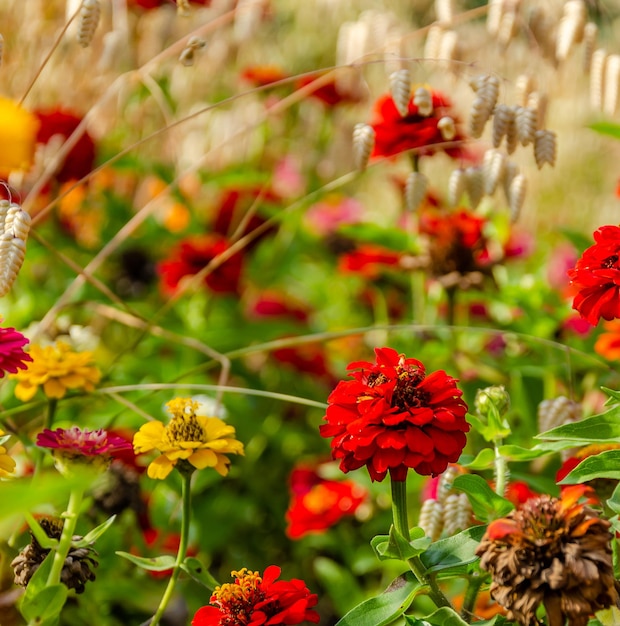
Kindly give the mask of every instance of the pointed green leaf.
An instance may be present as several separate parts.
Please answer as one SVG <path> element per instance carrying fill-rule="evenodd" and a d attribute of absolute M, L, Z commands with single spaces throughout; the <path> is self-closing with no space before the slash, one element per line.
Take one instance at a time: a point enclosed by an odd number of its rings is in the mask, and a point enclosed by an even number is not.
<path fill-rule="evenodd" d="M 569 441 L 580 443 L 591 443 L 620 442 L 620 406 L 614 406 L 609 410 L 601 414 L 595 415 L 579 421 L 562 425 L 535 436 L 537 439 Z"/>
<path fill-rule="evenodd" d="M 46 587 L 49 574 L 51 570 L 53 560 L 55 552 L 50 551 L 41 564 L 37 569 L 29 581 L 21 603 L 29 603 L 41 591 Z"/>
<path fill-rule="evenodd" d="M 588 127 L 598 133 L 618 139 L 620 139 L 620 125 L 612 122 L 606 121 L 599 121 L 597 122 L 591 123 Z"/>
<path fill-rule="evenodd" d="M 108 530 L 113 523 L 117 515 L 113 515 L 104 522 L 93 529 L 89 532 L 80 540 L 73 543 L 72 545 L 77 548 L 86 547 L 96 542 L 96 540 Z"/>
<path fill-rule="evenodd" d="M 389 535 L 380 535 L 376 536 L 371 540 L 371 544 L 377 555 L 380 560 L 393 559 L 397 559 L 405 561 L 410 558 L 417 556 L 426 550 L 431 543 L 431 539 L 425 536 L 424 530 L 418 527 L 411 529 L 410 533 L 411 537 L 411 541 L 409 542 L 391 526 Z"/>
<path fill-rule="evenodd" d="M 337 622 L 336 626 L 386 626 L 404 613 L 409 607 L 422 586 L 411 572 L 407 572 L 393 581 L 387 589 L 380 595 L 365 601 L 355 607 Z"/>
<path fill-rule="evenodd" d="M 499 446 L 498 450 L 501 456 L 510 461 L 528 461 L 536 459 L 549 453 L 548 451 L 537 448 L 528 449 L 517 445 L 507 444 Z"/>
<path fill-rule="evenodd" d="M 602 626 L 620 626 L 620 609 L 613 606 L 606 609 L 601 610 L 596 612 L 595 615 L 598 619 L 601 625 Z"/>
<path fill-rule="evenodd" d="M 186 557 L 181 566 L 184 571 L 190 575 L 192 579 L 201 584 L 212 592 L 219 584 L 213 577 L 206 566 L 198 559 L 194 557 Z"/>
<path fill-rule="evenodd" d="M 143 569 L 151 571 L 164 571 L 174 567 L 176 559 L 170 555 L 164 555 L 156 557 L 141 557 L 122 551 L 116 551 L 116 554 L 134 563 Z"/>
<path fill-rule="evenodd" d="M 616 404 L 620 403 L 620 391 L 610 389 L 603 386 L 601 390 L 609 396 L 605 403 L 605 406 L 612 406 Z"/>
<path fill-rule="evenodd" d="M 68 592 L 68 588 L 64 585 L 60 583 L 43 588 L 35 595 L 22 602 L 20 610 L 24 619 L 30 623 L 43 625 L 54 623 L 60 614 L 65 604 Z"/>
<path fill-rule="evenodd" d="M 428 572 L 436 572 L 450 568 L 466 565 L 474 561 L 479 558 L 474 554 L 486 529 L 486 526 L 474 526 L 455 535 L 440 540 L 433 543 L 420 557 Z"/>
<path fill-rule="evenodd" d="M 607 504 L 613 512 L 617 514 L 620 513 L 620 483 L 618 483 L 613 492 L 611 496 L 607 501 Z"/>
<path fill-rule="evenodd" d="M 441 607 L 428 616 L 421 619 L 410 616 L 405 616 L 405 623 L 409 626 L 469 626 L 467 622 L 461 618 L 457 612 L 452 607 Z"/>
<path fill-rule="evenodd" d="M 585 458 L 558 483 L 561 484 L 577 484 L 589 481 L 598 478 L 606 478 L 620 480 L 620 449 L 615 449 L 602 452 Z"/>
<path fill-rule="evenodd" d="M 476 471 L 487 469 L 492 467 L 494 462 L 495 456 L 494 450 L 491 448 L 485 448 L 479 452 L 473 460 L 467 463 L 463 464 L 463 466 L 471 470 Z"/>
<path fill-rule="evenodd" d="M 495 493 L 483 478 L 474 474 L 462 474 L 454 479 L 452 487 L 466 493 L 472 506 L 474 514 L 480 521 L 487 522 L 498 517 L 502 517 L 514 509 L 514 505 L 510 501 Z"/>
<path fill-rule="evenodd" d="M 30 529 L 40 546 L 44 549 L 54 549 L 58 546 L 59 540 L 48 536 L 37 520 L 30 513 L 26 512 L 24 515 Z"/>

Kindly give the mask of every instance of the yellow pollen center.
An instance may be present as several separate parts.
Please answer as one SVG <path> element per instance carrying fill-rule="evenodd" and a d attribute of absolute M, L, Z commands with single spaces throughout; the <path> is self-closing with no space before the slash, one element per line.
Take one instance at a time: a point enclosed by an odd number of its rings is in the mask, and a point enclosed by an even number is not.
<path fill-rule="evenodd" d="M 165 442 L 173 446 L 186 442 L 198 442 L 205 443 L 208 441 L 207 434 L 194 413 L 191 414 L 175 415 L 166 427 L 163 438 Z"/>

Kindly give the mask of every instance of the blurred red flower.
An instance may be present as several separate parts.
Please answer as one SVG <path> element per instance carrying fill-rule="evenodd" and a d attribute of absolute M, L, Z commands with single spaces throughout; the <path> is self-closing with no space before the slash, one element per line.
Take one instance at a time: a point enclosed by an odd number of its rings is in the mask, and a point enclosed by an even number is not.
<path fill-rule="evenodd" d="M 265 86 L 289 77 L 278 65 L 253 65 L 245 68 L 241 73 L 241 77 L 255 86 Z"/>
<path fill-rule="evenodd" d="M 354 91 L 345 91 L 336 82 L 335 77 L 323 80 L 322 76 L 313 75 L 309 76 L 304 76 L 298 79 L 295 84 L 296 88 L 298 89 L 310 86 L 316 81 L 317 86 L 307 96 L 318 100 L 331 107 L 341 104 L 356 103 L 362 101 L 362 94 Z"/>
<path fill-rule="evenodd" d="M 322 437 L 332 437 L 332 457 L 340 460 L 340 467 L 345 473 L 366 465 L 372 481 L 382 481 L 389 472 L 393 481 L 405 481 L 409 467 L 421 475 L 435 475 L 444 471 L 449 464 L 457 461 L 466 443 L 466 434 L 470 427 L 465 418 L 467 407 L 454 379 L 441 370 L 427 375 L 423 364 L 416 359 L 406 358 L 390 348 L 375 348 L 376 362 L 355 362 L 348 365 L 353 380 L 340 381 L 328 399 L 328 407 L 324 418 L 327 423 L 319 426 Z"/>
<path fill-rule="evenodd" d="M 310 533 L 319 533 L 328 529 L 339 521 L 342 517 L 354 514 L 367 497 L 367 490 L 352 481 L 338 481 L 325 479 L 320 476 L 316 467 L 298 467 L 292 470 L 290 479 L 291 501 L 286 514 L 287 526 L 286 535 L 292 539 L 299 539 Z"/>
<path fill-rule="evenodd" d="M 73 180 L 80 180 L 92 171 L 95 160 L 95 145 L 94 141 L 87 131 L 84 131 L 55 174 L 54 178 L 61 183 Z M 82 121 L 81 117 L 69 111 L 56 109 L 46 112 L 40 111 L 35 113 L 40 123 L 37 138 L 38 143 L 47 144 L 54 136 L 60 136 L 64 140 L 70 137 Z"/>
<path fill-rule="evenodd" d="M 620 226 L 607 225 L 599 228 L 594 234 L 595 244 L 585 250 L 573 269 L 567 271 L 572 285 L 577 289 L 573 302 L 573 308 L 579 312 L 581 316 L 594 326 L 598 324 L 600 319 L 610 320 L 620 318 Z"/>
<path fill-rule="evenodd" d="M 216 588 L 210 599 L 211 605 L 199 608 L 192 621 L 192 626 L 275 626 L 286 625 L 293 626 L 306 621 L 319 623 L 319 615 L 312 607 L 318 603 L 318 596 L 311 593 L 302 580 L 296 579 L 289 581 L 277 580 L 281 572 L 279 567 L 272 565 L 266 568 L 262 576 L 245 568 L 231 573 L 235 578 L 235 583 L 226 583 Z"/>
<path fill-rule="evenodd" d="M 401 254 L 397 252 L 375 244 L 360 244 L 355 250 L 346 253 L 340 256 L 338 264 L 339 271 L 346 273 L 357 273 L 369 279 L 376 278 L 381 273 L 382 269 L 399 265 Z"/>
<path fill-rule="evenodd" d="M 157 271 L 161 278 L 164 291 L 168 293 L 174 293 L 179 286 L 180 281 L 186 276 L 192 276 L 204 269 L 207 265 L 229 249 L 229 242 L 222 236 L 215 234 L 206 234 L 186 238 L 180 243 L 167 260 L 160 262 L 157 266 Z M 230 294 L 238 293 L 243 267 L 243 258 L 241 253 L 236 253 L 217 266 L 204 277 L 204 284 L 215 293 Z"/>
<path fill-rule="evenodd" d="M 375 141 L 372 156 L 378 157 L 385 156 L 392 156 L 409 150 L 416 149 L 418 155 L 431 155 L 439 151 L 443 151 L 451 157 L 457 159 L 466 158 L 467 154 L 464 148 L 453 142 L 462 142 L 466 137 L 456 128 L 456 134 L 450 140 L 450 146 L 444 146 L 447 142 L 438 125 L 439 121 L 445 117 L 451 117 L 457 124 L 458 120 L 452 110 L 452 105 L 448 98 L 436 91 L 431 91 L 433 110 L 429 116 L 420 115 L 412 97 L 409 102 L 407 115 L 403 116 L 399 113 L 393 100 L 390 95 L 384 95 L 376 102 L 374 112 L 375 117 L 371 124 L 375 132 Z"/>

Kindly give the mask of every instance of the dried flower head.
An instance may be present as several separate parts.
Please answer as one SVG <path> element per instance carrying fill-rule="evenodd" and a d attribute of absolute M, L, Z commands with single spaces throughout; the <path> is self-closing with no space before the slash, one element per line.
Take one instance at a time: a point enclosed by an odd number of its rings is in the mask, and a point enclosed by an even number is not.
<path fill-rule="evenodd" d="M 227 454 L 243 454 L 243 444 L 235 439 L 235 429 L 218 418 L 198 415 L 199 403 L 187 398 L 176 398 L 165 405 L 173 417 L 167 426 L 158 421 L 152 421 L 143 425 L 135 435 L 133 443 L 135 452 L 140 453 L 158 450 L 162 454 L 150 464 L 147 471 L 149 477 L 157 479 L 165 479 L 176 465 L 182 472 L 211 467 L 223 476 L 227 475 L 230 463 Z"/>
<path fill-rule="evenodd" d="M 10 375 L 19 382 L 15 389 L 15 396 L 24 402 L 30 401 L 40 386 L 47 397 L 53 399 L 59 399 L 64 397 L 69 389 L 92 391 L 100 379 L 100 371 L 92 362 L 92 352 L 73 352 L 69 345 L 58 340 L 55 344 L 43 347 L 36 344 L 30 346 L 30 356 L 32 360 L 25 371 Z"/>
<path fill-rule="evenodd" d="M 211 604 L 198 610 L 192 621 L 192 626 L 257 626 L 262 624 L 274 626 L 287 625 L 296 625 L 306 621 L 314 623 L 319 623 L 319 615 L 312 607 L 316 605 L 318 600 L 317 595 L 311 593 L 302 580 L 296 579 L 289 581 L 277 580 L 281 572 L 279 567 L 272 565 L 266 568 L 262 576 L 245 568 L 231 573 L 235 579 L 235 583 L 226 583 L 216 588 L 210 600 Z"/>
<path fill-rule="evenodd" d="M 84 592 L 85 584 L 89 581 L 95 580 L 95 573 L 91 570 L 99 565 L 96 559 L 97 553 L 91 546 L 85 547 L 71 547 L 65 560 L 61 573 L 61 581 L 70 589 L 74 589 L 79 594 Z M 49 553 L 49 549 L 43 549 L 31 532 L 31 542 L 10 562 L 14 572 L 14 583 L 25 588 L 34 574 Z M 63 520 L 47 516 L 41 516 L 38 521 L 49 538 L 60 539 L 63 526 Z M 74 535 L 72 539 L 75 543 L 81 540 L 82 536 Z"/>
<path fill-rule="evenodd" d="M 456 386 L 456 380 L 440 370 L 427 375 L 423 364 L 416 359 L 406 358 L 390 348 L 376 348 L 376 362 L 353 362 L 349 366 L 353 380 L 340 381 L 329 397 L 325 422 L 320 428 L 321 436 L 333 438 L 331 443 L 333 459 L 340 459 L 340 468 L 346 472 L 366 466 L 373 481 L 381 481 L 390 473 L 392 480 L 405 481 L 409 467 L 420 474 L 438 474 L 444 471 L 449 463 L 457 461 L 465 445 L 469 425 L 465 420 L 467 406 L 461 398 L 462 392 Z"/>
<path fill-rule="evenodd" d="M 570 626 L 585 626 L 593 612 L 618 604 L 618 584 L 613 574 L 610 523 L 585 505 L 592 502 L 592 490 L 582 485 L 575 485 L 564 490 L 560 499 L 546 495 L 529 499 L 522 507 L 503 518 L 491 522 L 477 550 L 482 568 L 490 572 L 493 580 L 490 591 L 493 598 L 510 612 L 507 617 L 525 626 L 541 624 L 536 614 L 540 604 L 545 606 L 549 626 L 561 626 L 568 619 Z M 578 503 L 582 496 L 588 497 L 587 503 Z"/>

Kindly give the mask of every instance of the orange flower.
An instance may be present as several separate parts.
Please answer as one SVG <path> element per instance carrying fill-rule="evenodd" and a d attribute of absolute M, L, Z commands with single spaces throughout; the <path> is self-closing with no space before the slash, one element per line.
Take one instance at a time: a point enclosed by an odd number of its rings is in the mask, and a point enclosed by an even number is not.
<path fill-rule="evenodd" d="M 6 176 L 13 171 L 28 169 L 33 161 L 36 139 L 36 135 L 39 123 L 36 117 L 31 113 L 22 108 L 19 104 L 9 99 L 0 97 L 0 176 Z"/>
<path fill-rule="evenodd" d="M 597 339 L 594 348 L 595 352 L 604 358 L 611 361 L 620 359 L 620 320 L 615 320 L 604 323 L 603 327 L 607 332 L 602 333 Z"/>

